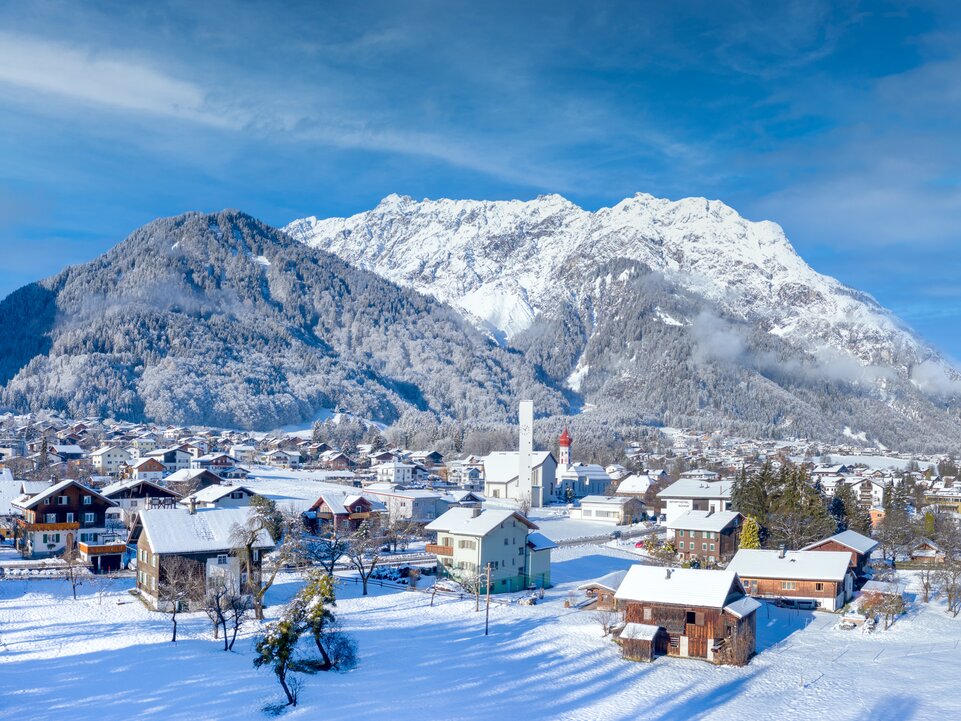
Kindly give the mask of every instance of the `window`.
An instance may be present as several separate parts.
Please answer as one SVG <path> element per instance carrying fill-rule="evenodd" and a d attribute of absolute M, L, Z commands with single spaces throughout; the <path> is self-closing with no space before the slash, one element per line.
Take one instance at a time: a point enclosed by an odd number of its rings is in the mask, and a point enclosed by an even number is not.
<path fill-rule="evenodd" d="M 57 517 L 56 513 L 46 513 L 45 516 L 45 523 L 53 524 L 57 522 Z"/>
<path fill-rule="evenodd" d="M 66 522 L 69 523 L 73 523 L 74 521 L 75 514 L 73 512 L 70 512 L 66 513 Z"/>
<path fill-rule="evenodd" d="M 228 563 L 228 558 L 226 554 L 219 554 L 217 557 L 217 564 L 220 565 L 227 565 Z"/>
<path fill-rule="evenodd" d="M 83 519 L 84 523 L 95 523 L 95 513 L 83 513 Z"/>
<path fill-rule="evenodd" d="M 822 582 L 816 582 L 815 585 L 815 590 L 819 592 L 823 591 L 824 589 L 824 583 Z"/>
<path fill-rule="evenodd" d="M 648 621 L 652 620 L 652 609 L 646 606 L 643 610 L 643 620 Z"/>
<path fill-rule="evenodd" d="M 57 505 L 67 505 L 69 501 L 68 497 L 65 495 L 61 495 L 57 497 Z"/>
<path fill-rule="evenodd" d="M 710 551 L 715 551 L 715 545 L 714 543 L 710 543 L 709 546 Z"/>
<path fill-rule="evenodd" d="M 140 560 L 145 563 L 147 562 L 147 553 L 145 549 L 141 549 L 140 552 Z"/>
<path fill-rule="evenodd" d="M 680 537 L 684 537 L 685 533 L 685 531 L 683 530 L 678 530 L 678 536 Z"/>
<path fill-rule="evenodd" d="M 44 505 L 50 505 L 52 501 L 53 500 L 49 497 L 48 497 L 43 500 Z"/>
<path fill-rule="evenodd" d="M 139 505 L 138 504 L 137 500 L 132 500 L 130 503 L 131 508 L 135 508 Z"/>
<path fill-rule="evenodd" d="M 706 551 L 707 549 L 707 543 L 702 543 L 701 545 L 701 549 L 702 551 Z"/>
<path fill-rule="evenodd" d="M 91 505 L 93 500 L 93 496 L 85 495 L 81 498 L 83 499 L 82 501 L 83 505 Z"/>
<path fill-rule="evenodd" d="M 260 553 L 259 549 L 253 549 L 252 554 L 252 560 L 257 563 L 260 559 Z"/>
<path fill-rule="evenodd" d="M 686 616 L 686 624 L 689 625 L 704 626 L 704 616 L 703 612 L 691 611 L 687 611 Z"/>
<path fill-rule="evenodd" d="M 781 581 L 781 590 L 796 590 L 796 581 Z"/>
<path fill-rule="evenodd" d="M 243 492 L 232 492 L 230 496 L 232 500 L 240 500 L 244 498 L 244 496 Z"/>

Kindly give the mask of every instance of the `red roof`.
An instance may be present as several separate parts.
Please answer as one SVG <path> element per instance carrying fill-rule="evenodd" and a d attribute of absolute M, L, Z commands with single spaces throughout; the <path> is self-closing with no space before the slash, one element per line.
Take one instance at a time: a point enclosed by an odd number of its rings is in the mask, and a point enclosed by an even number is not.
<path fill-rule="evenodd" d="M 559 445 L 562 446 L 568 447 L 572 444 L 572 439 L 566 426 L 558 441 Z"/>

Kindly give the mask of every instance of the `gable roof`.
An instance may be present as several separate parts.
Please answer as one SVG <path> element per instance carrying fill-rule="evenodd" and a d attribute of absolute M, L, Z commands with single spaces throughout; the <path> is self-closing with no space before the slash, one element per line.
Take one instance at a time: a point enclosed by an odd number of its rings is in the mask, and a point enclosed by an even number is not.
<path fill-rule="evenodd" d="M 670 530 L 676 529 L 715 532 L 722 531 L 734 522 L 741 515 L 737 511 L 720 511 L 716 512 L 692 510 L 683 514 L 667 525 Z"/>
<path fill-rule="evenodd" d="M 582 506 L 585 504 L 597 504 L 622 507 L 628 503 L 636 499 L 626 497 L 594 495 L 591 495 L 581 498 L 580 502 Z"/>
<path fill-rule="evenodd" d="M 652 483 L 650 476 L 643 474 L 632 474 L 623 479 L 617 487 L 616 494 L 645 494 L 650 487 Z"/>
<path fill-rule="evenodd" d="M 638 565 L 632 565 L 615 593 L 615 599 L 665 604 L 700 606 L 722 609 L 733 590 L 744 593 L 734 570 L 668 569 L 661 567 Z"/>
<path fill-rule="evenodd" d="M 179 496 L 175 492 L 158 484 L 148 480 L 142 479 L 128 479 L 109 484 L 101 489 L 101 494 L 108 498 L 121 491 L 140 485 L 146 485 L 163 492 L 168 495 Z"/>
<path fill-rule="evenodd" d="M 804 551 L 812 549 L 825 543 L 832 541 L 845 546 L 853 550 L 862 555 L 869 554 L 878 547 L 879 543 L 873 539 L 850 529 L 808 545 L 801 549 Z"/>
<path fill-rule="evenodd" d="M 604 588 L 611 591 L 616 591 L 622 582 L 627 573 L 627 570 L 619 570 L 607 574 L 594 580 L 582 584 L 578 586 L 578 590 L 583 590 L 596 587 Z"/>
<path fill-rule="evenodd" d="M 740 549 L 729 564 L 728 569 L 743 577 L 754 578 L 842 581 L 848 572 L 851 557 L 849 553 L 841 551 L 786 551 L 782 559 L 779 550 L 747 549 Z"/>
<path fill-rule="evenodd" d="M 538 531 L 532 531 L 527 536 L 527 546 L 534 552 L 558 548 L 557 544 L 543 534 Z"/>
<path fill-rule="evenodd" d="M 684 478 L 675 482 L 657 494 L 657 498 L 687 498 L 730 499 L 733 485 L 733 481 L 705 481 L 697 479 Z"/>
<path fill-rule="evenodd" d="M 537 530 L 537 526 L 521 514 L 514 511 L 498 509 L 486 509 L 475 515 L 475 509 L 457 507 L 450 509 L 426 526 L 426 530 L 447 532 L 457 535 L 466 535 L 480 537 L 485 536 L 504 522 L 511 519 L 518 520 L 532 530 Z"/>
<path fill-rule="evenodd" d="M 251 496 L 256 495 L 255 491 L 243 486 L 232 486 L 215 484 L 206 487 L 195 492 L 181 501 L 182 503 L 189 502 L 188 498 L 193 497 L 196 501 L 205 502 L 214 502 L 236 491 L 245 491 Z"/>
<path fill-rule="evenodd" d="M 484 457 L 483 462 L 486 481 L 494 483 L 508 483 L 517 479 L 519 470 L 519 454 L 516 450 L 506 452 L 494 452 Z M 540 452 L 534 451 L 532 455 L 532 469 L 536 469 L 543 465 L 549 458 L 553 458 L 550 452 Z"/>
<path fill-rule="evenodd" d="M 105 497 L 100 493 L 71 479 L 66 479 L 56 484 L 33 496 L 21 504 L 21 507 L 25 509 L 30 508 L 40 503 L 43 499 L 54 496 L 73 485 L 82 489 L 83 491 L 101 499 L 110 506 L 114 506 L 117 504 L 110 499 Z"/>
<path fill-rule="evenodd" d="M 219 551 L 228 551 L 234 546 L 230 536 L 235 527 L 246 525 L 250 512 L 248 508 L 198 508 L 194 514 L 185 509 L 148 509 L 140 512 L 139 519 L 152 551 L 156 553 L 203 553 Z M 265 529 L 258 533 L 256 548 L 273 548 L 275 544 Z"/>

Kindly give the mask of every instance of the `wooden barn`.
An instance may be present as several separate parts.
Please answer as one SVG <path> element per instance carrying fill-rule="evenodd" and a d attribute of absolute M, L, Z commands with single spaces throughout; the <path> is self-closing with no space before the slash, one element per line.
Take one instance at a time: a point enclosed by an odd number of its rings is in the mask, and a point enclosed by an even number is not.
<path fill-rule="evenodd" d="M 662 627 L 650 624 L 628 623 L 623 628 L 618 635 L 617 639 L 622 648 L 622 655 L 625 659 L 637 661 L 652 662 L 657 655 L 666 655 L 668 647 L 668 636 Z"/>
<path fill-rule="evenodd" d="M 631 567 L 615 594 L 615 598 L 624 610 L 626 623 L 657 627 L 663 630 L 663 642 L 658 642 L 658 635 L 633 640 L 651 644 L 650 653 L 702 659 L 716 664 L 745 665 L 755 652 L 756 634 L 756 611 L 761 605 L 748 596 L 736 574 L 726 570 L 675 569 L 636 565 Z M 644 647 L 637 645 L 631 647 L 630 653 L 643 656 Z"/>
<path fill-rule="evenodd" d="M 618 607 L 618 602 L 614 595 L 626 575 L 627 571 L 622 570 L 613 572 L 592 581 L 586 582 L 578 587 L 578 591 L 584 591 L 586 596 L 590 599 L 594 599 L 593 610 L 604 611 L 616 611 Z"/>

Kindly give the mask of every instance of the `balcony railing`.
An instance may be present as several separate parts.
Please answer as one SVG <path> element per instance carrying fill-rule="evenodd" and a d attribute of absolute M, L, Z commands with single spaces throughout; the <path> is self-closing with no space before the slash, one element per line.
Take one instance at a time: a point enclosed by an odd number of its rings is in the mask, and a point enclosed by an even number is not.
<path fill-rule="evenodd" d="M 426 544 L 425 550 L 428 553 L 441 556 L 453 556 L 453 546 L 445 546 L 434 544 Z"/>
<path fill-rule="evenodd" d="M 84 542 L 78 542 L 78 548 L 81 554 L 89 556 L 95 555 L 114 554 L 123 554 L 127 548 L 125 544 L 88 544 Z"/>
<path fill-rule="evenodd" d="M 18 523 L 23 530 L 28 532 L 47 531 L 64 531 L 79 530 L 80 524 L 76 522 L 62 523 L 29 523 L 23 520 L 18 520 Z"/>

